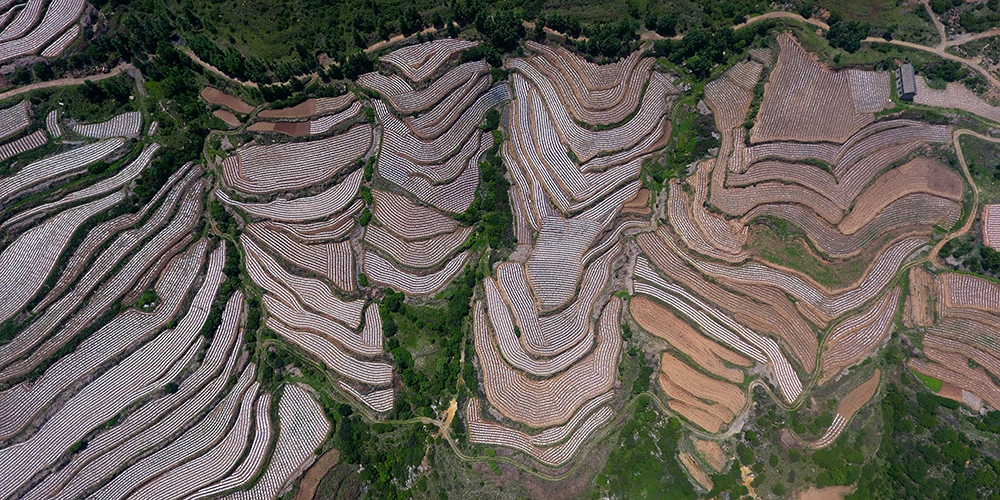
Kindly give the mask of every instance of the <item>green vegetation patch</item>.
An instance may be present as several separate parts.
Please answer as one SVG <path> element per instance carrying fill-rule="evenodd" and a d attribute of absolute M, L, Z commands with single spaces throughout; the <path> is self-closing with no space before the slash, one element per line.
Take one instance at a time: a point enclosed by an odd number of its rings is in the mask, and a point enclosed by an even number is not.
<path fill-rule="evenodd" d="M 862 276 L 870 263 L 870 254 L 866 253 L 846 261 L 826 261 L 819 258 L 805 241 L 805 237 L 798 232 L 798 228 L 782 220 L 770 219 L 769 222 L 777 222 L 778 224 L 761 225 L 754 227 L 748 240 L 748 249 L 750 253 L 776 265 L 783 266 L 804 273 L 826 287 L 838 288 L 852 284 Z"/>
<path fill-rule="evenodd" d="M 916 377 L 921 381 L 929 388 L 935 393 L 939 393 L 942 387 L 942 381 L 937 379 L 917 372 L 913 372 Z"/>
<path fill-rule="evenodd" d="M 694 499 L 698 497 L 683 468 L 677 460 L 678 442 L 681 436 L 681 425 L 677 418 L 663 419 L 651 406 L 648 396 L 640 396 L 634 415 L 620 429 L 618 435 L 621 442 L 612 452 L 602 473 L 597 476 L 595 498 L 613 495 L 617 498 L 668 498 L 672 500 Z"/>
<path fill-rule="evenodd" d="M 984 140 L 969 135 L 965 135 L 960 138 L 960 144 L 971 176 L 980 190 L 980 202 L 985 203 L 1000 203 L 1000 144 Z"/>

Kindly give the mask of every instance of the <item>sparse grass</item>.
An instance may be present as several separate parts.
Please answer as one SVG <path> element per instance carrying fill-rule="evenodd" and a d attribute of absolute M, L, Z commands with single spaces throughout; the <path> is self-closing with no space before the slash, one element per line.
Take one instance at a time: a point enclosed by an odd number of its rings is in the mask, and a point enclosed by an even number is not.
<path fill-rule="evenodd" d="M 936 393 L 940 392 L 943 384 L 940 380 L 917 372 L 913 372 L 917 377 L 920 380 L 929 388 Z"/>
<path fill-rule="evenodd" d="M 831 1 L 827 0 L 817 2 L 818 6 L 831 10 L 835 10 L 841 13 L 845 19 L 872 23 L 872 36 L 883 36 L 889 32 L 892 38 L 915 43 L 928 44 L 935 44 L 938 40 L 938 34 L 923 5 L 916 2 L 901 2 L 894 0 L 843 0 Z"/>
<path fill-rule="evenodd" d="M 987 204 L 1000 202 L 1000 144 L 987 141 L 968 135 L 960 137 L 960 144 L 971 175 L 980 190 L 980 202 Z"/>
<path fill-rule="evenodd" d="M 863 275 L 870 261 L 867 254 L 845 261 L 830 262 L 819 259 L 804 241 L 802 236 L 793 236 L 789 233 L 784 239 L 779 234 L 780 229 L 773 229 L 767 226 L 757 226 L 752 231 L 747 245 L 750 253 L 769 262 L 804 273 L 822 285 L 831 288 L 840 288 L 851 285 Z"/>

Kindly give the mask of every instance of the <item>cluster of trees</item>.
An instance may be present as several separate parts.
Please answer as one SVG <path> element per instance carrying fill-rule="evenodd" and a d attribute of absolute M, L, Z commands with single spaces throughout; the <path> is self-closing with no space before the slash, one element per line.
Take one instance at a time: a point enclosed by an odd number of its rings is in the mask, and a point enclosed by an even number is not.
<path fill-rule="evenodd" d="M 654 52 L 657 56 L 664 57 L 676 64 L 684 66 L 697 80 L 707 79 L 716 65 L 724 63 L 750 46 L 758 39 L 767 35 L 769 31 L 775 27 L 775 23 L 769 20 L 756 23 L 736 31 L 729 26 L 717 26 L 710 29 L 696 28 L 687 32 L 681 40 L 659 40 L 654 43 Z"/>
<path fill-rule="evenodd" d="M 636 43 L 639 38 L 637 30 L 639 26 L 638 21 L 624 16 L 619 21 L 612 23 L 599 23 L 585 27 L 584 32 L 588 38 L 584 41 L 579 42 L 578 46 L 580 50 L 594 57 L 601 56 L 611 59 L 625 57 L 636 48 Z"/>
<path fill-rule="evenodd" d="M 444 312 L 436 308 L 410 306 L 404 303 L 405 295 L 386 288 L 385 296 L 379 305 L 379 310 L 383 323 L 383 332 L 386 337 L 386 348 L 392 355 L 396 365 L 397 372 L 408 390 L 398 394 L 396 405 L 393 411 L 393 418 L 404 419 L 414 415 L 433 416 L 431 405 L 456 391 L 460 366 L 461 352 L 466 330 L 466 320 L 470 312 L 470 303 L 475 284 L 483 278 L 469 266 L 465 271 L 437 296 L 448 303 Z M 404 340 L 416 338 L 432 339 L 436 351 L 429 355 L 422 369 L 416 367 L 412 354 L 404 344 Z"/>
<path fill-rule="evenodd" d="M 618 437 L 624 444 L 613 449 L 602 472 L 597 476 L 596 485 L 604 497 L 627 498 L 665 498 L 673 500 L 695 499 L 699 497 L 689 481 L 683 468 L 677 460 L 678 442 L 681 436 L 681 423 L 676 417 L 664 419 L 653 409 L 647 396 L 640 396 L 633 416 L 620 426 Z M 729 498 L 740 498 L 736 495 Z"/>
<path fill-rule="evenodd" d="M 573 38 L 578 38 L 582 33 L 582 27 L 579 18 L 573 15 L 565 16 L 557 12 L 553 12 L 539 19 L 544 25 L 558 32 L 563 33 Z"/>
<path fill-rule="evenodd" d="M 845 21 L 839 12 L 832 11 L 827 22 L 831 29 L 827 32 L 826 37 L 831 46 L 843 49 L 850 53 L 854 53 L 860 49 L 862 40 L 868 36 L 871 31 L 871 25 L 869 22 L 851 21 Z"/>
<path fill-rule="evenodd" d="M 672 37 L 676 35 L 677 22 L 677 17 L 671 13 L 667 13 L 659 16 L 653 11 L 648 11 L 644 18 L 644 24 L 647 29 L 653 31 L 662 36 L 667 37 Z"/>
<path fill-rule="evenodd" d="M 960 6 L 966 2 L 963 0 L 930 0 L 929 4 L 933 12 L 939 15 L 943 14 L 952 8 Z"/>
<path fill-rule="evenodd" d="M 229 299 L 238 288 L 241 282 L 240 275 L 240 254 L 236 244 L 230 240 L 226 245 L 225 263 L 222 272 L 226 276 L 212 305 L 207 319 L 200 332 L 206 339 L 211 339 L 222 320 L 222 314 Z M 219 204 L 213 200 L 216 206 Z"/>
<path fill-rule="evenodd" d="M 998 24 L 998 20 L 995 16 L 1000 12 L 1000 0 L 989 0 L 988 2 L 980 3 L 976 6 L 964 11 L 960 16 L 960 23 L 965 30 L 969 31 L 982 31 L 994 27 Z M 930 0 L 929 4 L 934 13 L 940 15 L 945 14 L 948 10 L 968 4 L 966 0 Z M 971 16 L 968 20 L 966 18 L 967 14 Z M 979 12 L 978 16 L 974 10 Z M 978 18 L 973 21 L 973 17 Z M 965 23 L 969 23 L 968 28 Z M 993 19 L 991 22 L 987 19 Z"/>
<path fill-rule="evenodd" d="M 694 111 L 691 104 L 681 104 L 686 107 L 675 122 L 674 136 L 671 140 L 666 153 L 655 163 L 649 164 L 648 171 L 651 179 L 657 184 L 661 185 L 668 179 L 681 175 L 692 162 L 707 155 L 711 149 L 719 146 L 720 140 L 713 135 L 716 131 L 713 115 L 703 115 Z"/>
<path fill-rule="evenodd" d="M 920 72 L 927 77 L 933 80 L 942 80 L 946 82 L 952 82 L 960 80 L 964 78 L 968 75 L 968 70 L 960 63 L 956 61 L 941 61 L 924 65 L 920 68 Z"/>
<path fill-rule="evenodd" d="M 466 225 L 477 225 L 477 232 L 484 235 L 491 249 L 498 250 L 512 247 L 514 241 L 513 226 L 513 216 L 510 205 L 509 194 L 510 182 L 505 178 L 506 168 L 498 151 L 504 138 L 498 129 L 499 123 L 499 112 L 494 109 L 487 112 L 484 122 L 484 127 L 492 131 L 494 142 L 492 147 L 485 154 L 486 161 L 480 163 L 480 183 L 473 202 L 466 211 L 455 216 L 456 220 Z"/>
<path fill-rule="evenodd" d="M 941 254 L 950 256 L 959 261 L 959 267 L 980 274 L 996 277 L 1000 277 L 1000 253 L 995 250 L 976 241 L 968 236 L 947 241 L 941 248 Z"/>
<path fill-rule="evenodd" d="M 498 10 L 490 12 L 487 8 L 479 11 L 475 18 L 475 26 L 478 31 L 491 42 L 493 46 L 502 52 L 510 52 L 516 48 L 520 40 L 526 34 L 520 17 L 515 12 L 508 10 Z"/>
<path fill-rule="evenodd" d="M 965 10 L 959 17 L 959 24 L 965 30 L 971 32 L 982 32 L 1000 25 L 1000 7 L 997 0 L 993 0 L 989 3 L 993 6 L 987 8 L 983 8 L 976 10 Z"/>
<path fill-rule="evenodd" d="M 812 418 L 799 411 L 792 411 L 790 414 L 790 420 L 789 427 L 796 433 L 801 435 L 808 434 L 817 436 L 832 424 L 833 420 L 833 415 L 828 411 L 824 411 Z"/>
<path fill-rule="evenodd" d="M 995 277 L 1000 277 L 1000 253 L 967 235 L 949 241 L 940 249 L 940 256 L 950 256 L 958 262 L 957 267 L 975 273 Z"/>
<path fill-rule="evenodd" d="M 960 403 L 924 392 L 913 393 L 895 384 L 889 384 L 881 404 L 882 421 L 884 426 L 882 439 L 875 461 L 864 466 L 855 492 L 846 498 L 850 500 L 864 500 L 881 498 L 936 499 L 969 499 L 994 498 L 1000 494 L 1000 462 L 991 456 L 996 450 L 988 451 L 995 444 L 981 438 L 973 438 L 960 427 L 965 418 L 960 417 Z M 977 422 L 981 417 L 970 417 Z"/>
<path fill-rule="evenodd" d="M 198 57 L 227 74 L 244 81 L 251 81 L 265 84 L 273 81 L 268 68 L 262 61 L 252 56 L 246 56 L 230 46 L 224 51 L 202 34 L 196 34 L 186 38 L 186 43 Z M 292 74 L 305 73 L 312 69 L 308 65 L 300 70 Z"/>
<path fill-rule="evenodd" d="M 422 426 L 416 425 L 397 429 L 387 424 L 368 424 L 358 415 L 352 413 L 348 405 L 336 405 L 337 411 L 327 413 L 334 425 L 333 432 L 333 445 L 341 454 L 341 462 L 364 465 L 359 473 L 369 497 L 391 500 L 411 498 L 410 490 L 404 489 L 410 482 L 410 472 L 419 466 L 427 450 L 426 445 L 429 439 L 426 429 Z M 425 478 L 423 484 L 426 489 Z"/>

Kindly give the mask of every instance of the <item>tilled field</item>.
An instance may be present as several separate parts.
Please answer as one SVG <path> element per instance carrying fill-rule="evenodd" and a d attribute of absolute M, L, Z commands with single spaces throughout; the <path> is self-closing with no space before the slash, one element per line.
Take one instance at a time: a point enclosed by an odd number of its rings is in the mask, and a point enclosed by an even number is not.
<path fill-rule="evenodd" d="M 787 34 L 778 34 L 778 55 L 758 49 L 704 86 L 704 111 L 712 116 L 721 143 L 716 152 L 691 164 L 688 174 L 657 187 L 645 174 L 674 144 L 674 102 L 687 97 L 660 63 L 638 51 L 615 63 L 596 64 L 561 46 L 530 42 L 496 69 L 484 60 L 465 60 L 479 42 L 440 39 L 388 49 L 350 91 L 279 109 L 253 106 L 210 86 L 200 96 L 226 125 L 224 152 L 206 164 L 185 164 L 140 204 L 131 188 L 163 154 L 144 112 L 127 110 L 86 124 L 59 110 L 37 118 L 30 100 L 0 109 L 0 157 L 17 166 L 0 180 L 0 319 L 16 333 L 0 345 L 0 429 L 0 498 L 275 498 L 310 462 L 332 428 L 321 405 L 331 395 L 373 420 L 386 419 L 407 402 L 398 351 L 380 301 L 401 291 L 408 303 L 430 308 L 452 299 L 447 289 L 457 276 L 474 283 L 465 326 L 471 334 L 461 357 L 478 390 L 454 402 L 470 444 L 505 448 L 505 463 L 560 472 L 614 425 L 631 396 L 627 374 L 644 361 L 654 370 L 644 387 L 699 436 L 681 450 L 680 460 L 704 489 L 729 460 L 719 443 L 745 415 L 762 386 L 784 405 L 798 406 L 820 385 L 839 397 L 833 424 L 812 447 L 831 445 L 880 387 L 880 370 L 860 382 L 851 369 L 875 353 L 892 332 L 900 306 L 905 327 L 922 330 L 923 355 L 909 361 L 910 368 L 956 387 L 966 404 L 1000 406 L 999 290 L 993 281 L 912 264 L 967 214 L 968 189 L 960 174 L 931 153 L 951 143 L 952 127 L 881 112 L 891 105 L 888 73 L 827 69 Z M 10 41 L 32 40 L 28 51 L 62 50 L 81 5 L 30 1 L 0 34 L 0 60 Z M 269 334 L 257 346 L 291 348 L 328 377 L 323 395 L 302 383 L 269 384 L 243 346 L 251 317 Z M 859 264 L 857 280 L 832 285 L 796 259 L 779 260 L 756 248 L 751 229 L 764 224 L 782 240 L 796 238 L 819 265 Z M 483 229 L 492 221 L 472 218 L 494 186 L 486 175 L 497 164 L 505 168 L 513 227 L 499 229 L 518 246 L 511 255 L 490 247 Z M 988 207 L 983 216 L 988 245 L 995 216 Z M 643 330 L 642 343 L 631 339 L 622 324 Z"/>

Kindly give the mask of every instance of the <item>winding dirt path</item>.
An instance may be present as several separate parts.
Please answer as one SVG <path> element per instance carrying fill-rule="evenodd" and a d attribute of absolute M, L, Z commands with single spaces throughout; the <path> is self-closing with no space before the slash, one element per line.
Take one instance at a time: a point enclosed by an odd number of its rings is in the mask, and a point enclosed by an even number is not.
<path fill-rule="evenodd" d="M 990 137 L 968 129 L 960 129 L 953 132 L 953 144 L 956 151 L 959 163 L 968 182 L 972 186 L 973 192 L 973 204 L 972 209 L 968 216 L 966 221 L 961 228 L 947 235 L 932 248 L 928 258 L 934 265 L 942 267 L 947 267 L 940 259 L 939 253 L 942 247 L 949 241 L 965 234 L 969 231 L 976 217 L 979 207 L 979 202 L 980 194 L 979 189 L 972 178 L 968 168 L 960 142 L 961 137 L 967 135 L 972 136 L 987 141 L 995 143 L 1000 143 L 1000 138 Z"/>
<path fill-rule="evenodd" d="M 929 0 L 921 0 L 922 3 L 928 15 L 932 21 L 939 35 L 940 41 L 935 48 L 942 49 L 947 45 L 947 37 L 943 22 L 942 24 L 939 17 L 929 5 Z"/>
<path fill-rule="evenodd" d="M 774 11 L 749 18 L 743 23 L 732 26 L 734 30 L 739 29 L 753 23 L 769 19 L 789 19 L 813 25 L 827 31 L 830 29 L 829 25 L 817 19 L 813 18 L 807 19 L 798 14 L 785 11 Z"/>
<path fill-rule="evenodd" d="M 182 53 L 187 55 L 191 60 L 220 77 L 229 81 L 242 85 L 250 87 L 257 88 L 258 84 L 251 81 L 244 81 L 226 74 L 226 73 L 207 62 L 199 58 L 191 49 L 184 47 L 180 47 L 179 49 Z"/>
<path fill-rule="evenodd" d="M 976 40 L 996 36 L 1000 36 L 1000 26 L 977 34 L 965 35 L 945 43 L 945 47 L 951 47 L 961 45 Z"/>
<path fill-rule="evenodd" d="M 67 78 L 35 83 L 4 92 L 0 94 L 0 100 L 2 100 L 31 91 L 40 89 L 65 86 L 80 85 L 87 81 L 95 82 L 116 76 L 122 72 L 133 68 L 129 63 L 120 63 L 108 72 L 77 78 Z"/>
<path fill-rule="evenodd" d="M 945 51 L 945 46 L 931 47 L 914 43 L 897 40 L 888 40 L 878 37 L 867 37 L 862 41 L 869 42 L 886 43 L 915 49 L 933 53 L 945 59 L 951 60 L 965 65 L 981 74 L 988 82 L 996 88 L 1000 90 L 1000 80 L 972 60 L 968 59 L 949 53 Z"/>

